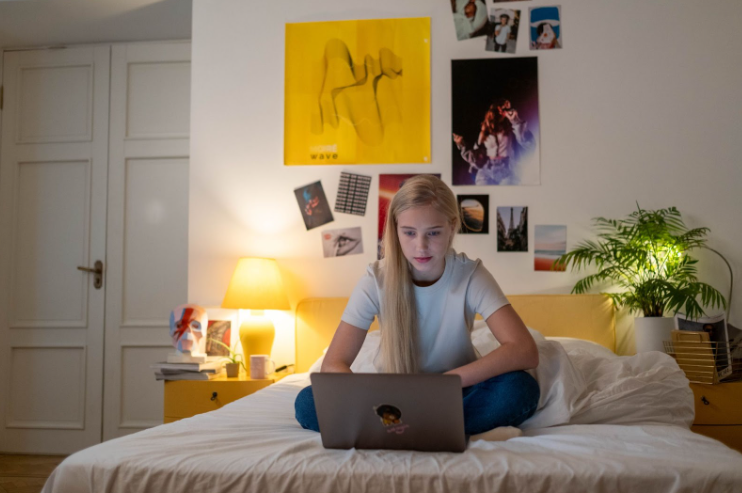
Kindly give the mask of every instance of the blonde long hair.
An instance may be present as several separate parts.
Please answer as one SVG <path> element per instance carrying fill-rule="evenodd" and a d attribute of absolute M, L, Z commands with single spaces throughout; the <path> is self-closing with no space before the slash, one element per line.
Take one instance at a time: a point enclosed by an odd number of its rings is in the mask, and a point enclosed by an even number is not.
<path fill-rule="evenodd" d="M 381 353 L 385 372 L 394 373 L 417 373 L 419 369 L 417 308 L 410 264 L 403 254 L 397 230 L 399 214 L 409 209 L 431 205 L 446 218 L 453 227 L 453 232 L 448 247 L 450 248 L 454 237 L 460 226 L 460 218 L 456 199 L 450 188 L 437 177 L 430 175 L 417 175 L 407 180 L 393 198 L 389 207 L 385 224 L 383 240 L 383 256 L 385 260 L 383 269 L 384 281 L 384 290 L 382 296 L 381 323 Z"/>

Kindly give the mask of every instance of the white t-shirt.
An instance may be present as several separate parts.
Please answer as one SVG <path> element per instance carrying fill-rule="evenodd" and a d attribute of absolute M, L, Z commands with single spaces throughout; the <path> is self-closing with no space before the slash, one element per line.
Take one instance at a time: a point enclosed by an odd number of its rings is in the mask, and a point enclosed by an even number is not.
<path fill-rule="evenodd" d="M 498 45 L 502 45 L 506 44 L 511 31 L 510 25 L 501 26 L 501 24 L 496 27 L 496 31 L 499 31 L 495 39 Z"/>
<path fill-rule="evenodd" d="M 414 287 L 417 304 L 419 344 L 421 359 L 420 371 L 428 373 L 442 373 L 475 361 L 478 357 L 471 342 L 470 334 L 476 313 L 480 314 L 485 320 L 496 311 L 509 303 L 496 281 L 479 259 L 471 260 L 464 254 L 451 250 L 446 256 L 445 270 L 441 278 L 429 287 Z M 384 274 L 383 269 L 384 259 L 370 264 L 366 273 L 357 284 L 340 320 L 367 331 L 375 316 L 379 316 L 382 331 L 383 321 L 380 316 Z"/>

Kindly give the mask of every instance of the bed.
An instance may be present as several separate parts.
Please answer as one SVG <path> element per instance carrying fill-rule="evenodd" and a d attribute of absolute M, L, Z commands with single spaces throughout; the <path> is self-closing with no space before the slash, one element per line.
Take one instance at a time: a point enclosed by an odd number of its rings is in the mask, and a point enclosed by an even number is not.
<path fill-rule="evenodd" d="M 684 375 L 670 357 L 657 352 L 622 358 L 615 355 L 615 324 L 609 300 L 597 295 L 527 295 L 508 297 L 536 338 L 541 362 L 535 373 L 542 391 L 538 412 L 523 424 L 524 435 L 505 442 L 472 441 L 463 454 L 370 450 L 325 450 L 317 433 L 301 429 L 294 419 L 293 401 L 300 389 L 309 384 L 308 371 L 317 369 L 347 300 L 342 298 L 320 298 L 301 301 L 296 310 L 296 373 L 267 388 L 213 412 L 161 426 L 97 445 L 67 457 L 49 478 L 43 492 L 317 492 L 476 492 L 603 492 L 636 491 L 669 492 L 740 491 L 742 487 L 742 455 L 719 442 L 688 430 L 693 418 L 693 398 Z M 356 371 L 373 371 L 378 332 L 370 332 L 354 365 Z M 471 338 L 482 355 L 498 345 L 481 320 L 476 322 Z"/>

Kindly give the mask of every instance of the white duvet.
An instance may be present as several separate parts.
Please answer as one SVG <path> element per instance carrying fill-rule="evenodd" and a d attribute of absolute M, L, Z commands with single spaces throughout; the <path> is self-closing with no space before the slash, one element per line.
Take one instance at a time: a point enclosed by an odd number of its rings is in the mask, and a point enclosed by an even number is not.
<path fill-rule="evenodd" d="M 687 428 L 693 418 L 693 399 L 685 376 L 670 357 L 659 352 L 621 358 L 595 344 L 576 340 L 538 340 L 540 364 L 535 373 L 542 392 L 538 413 L 522 425 L 524 436 L 504 442 L 472 441 L 464 454 L 355 450 L 325 450 L 317 433 L 301 429 L 294 419 L 294 398 L 301 388 L 309 384 L 308 373 L 291 376 L 272 386 L 215 411 L 100 444 L 70 456 L 55 470 L 44 489 L 45 493 L 72 492 L 350 492 L 481 492 L 669 492 L 742 491 L 742 455 L 711 439 L 693 433 Z M 355 369 L 373 370 L 373 339 L 357 358 Z M 476 347 L 483 355 L 497 344 L 483 330 L 472 333 Z"/>

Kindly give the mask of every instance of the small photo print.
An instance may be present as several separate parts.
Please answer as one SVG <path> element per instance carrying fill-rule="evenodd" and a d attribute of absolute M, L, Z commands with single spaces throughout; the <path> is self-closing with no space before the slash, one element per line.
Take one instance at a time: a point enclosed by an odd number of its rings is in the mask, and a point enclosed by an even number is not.
<path fill-rule="evenodd" d="M 231 320 L 209 320 L 208 325 L 207 333 L 206 352 L 208 356 L 229 356 L 229 351 L 223 346 L 212 341 L 215 340 L 221 342 L 230 348 L 231 344 Z"/>
<path fill-rule="evenodd" d="M 333 221 L 331 209 L 325 195 L 321 182 L 317 182 L 295 189 L 294 191 L 307 231 Z"/>
<path fill-rule="evenodd" d="M 547 7 L 535 7 L 529 8 L 530 26 L 530 50 L 545 50 L 562 48 L 562 43 L 560 6 L 551 6 Z"/>
<path fill-rule="evenodd" d="M 451 0 L 452 12 L 457 38 L 460 41 L 486 35 L 490 28 L 486 5 L 484 0 Z"/>
<path fill-rule="evenodd" d="M 362 254 L 363 250 L 362 236 L 360 226 L 351 228 L 328 230 L 322 231 L 322 235 L 323 253 L 325 258 Z"/>
<path fill-rule="evenodd" d="M 461 228 L 459 232 L 462 234 L 489 234 L 489 195 L 457 195 L 457 199 L 461 218 Z"/>
<path fill-rule="evenodd" d="M 487 37 L 486 46 L 486 50 L 490 51 L 514 54 L 516 50 L 520 19 L 520 11 L 507 9 L 494 9 L 490 11 L 490 21 L 491 27 Z"/>
<path fill-rule="evenodd" d="M 368 195 L 370 190 L 371 178 L 370 176 L 354 174 L 353 173 L 341 172 L 341 176 L 335 206 L 335 212 L 345 213 L 354 215 L 365 216 Z"/>
<path fill-rule="evenodd" d="M 497 207 L 497 252 L 528 252 L 528 223 L 527 219 L 528 211 L 528 207 Z"/>
<path fill-rule="evenodd" d="M 567 227 L 563 225 L 536 225 L 535 230 L 534 267 L 536 271 L 557 271 L 561 272 L 565 271 L 566 265 L 557 263 L 557 259 L 566 253 L 567 231 Z"/>

